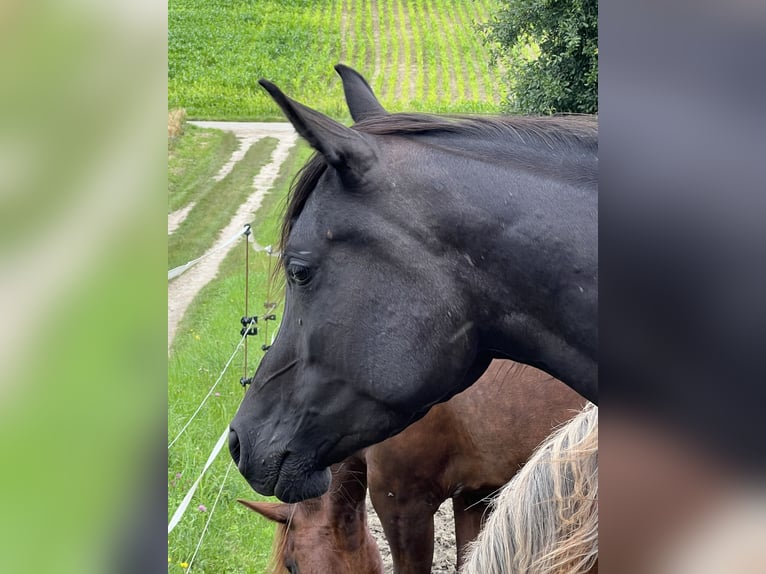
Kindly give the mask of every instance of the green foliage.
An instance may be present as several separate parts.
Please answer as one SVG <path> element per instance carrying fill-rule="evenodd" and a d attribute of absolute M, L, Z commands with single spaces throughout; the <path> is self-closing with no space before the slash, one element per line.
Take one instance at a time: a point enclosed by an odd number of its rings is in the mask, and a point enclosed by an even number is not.
<path fill-rule="evenodd" d="M 516 113 L 550 114 L 559 112 L 598 113 L 598 0 L 506 0 L 492 22 L 485 27 L 488 40 L 494 44 L 494 55 L 497 61 L 507 68 L 510 89 L 506 105 L 509 111 Z M 533 54 L 523 54 L 531 45 Z"/>

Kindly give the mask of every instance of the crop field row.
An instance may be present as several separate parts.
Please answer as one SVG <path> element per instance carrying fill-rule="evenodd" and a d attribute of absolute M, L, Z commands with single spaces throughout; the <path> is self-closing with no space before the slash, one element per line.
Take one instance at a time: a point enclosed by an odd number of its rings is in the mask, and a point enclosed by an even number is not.
<path fill-rule="evenodd" d="M 342 32 L 341 60 L 364 72 L 383 105 L 393 111 L 415 110 L 437 112 L 495 112 L 502 97 L 500 73 L 489 66 L 489 54 L 482 42 L 478 27 L 490 18 L 494 3 L 490 0 L 474 2 L 458 2 L 447 0 L 342 0 Z"/>
<path fill-rule="evenodd" d="M 313 0 L 309 2 L 266 0 L 255 2 L 240 0 L 169 0 L 168 25 L 168 108 L 184 107 L 192 118 L 219 119 L 282 119 L 277 110 L 257 83 L 258 78 L 265 77 L 277 83 L 290 94 L 325 94 L 331 68 L 328 63 L 335 60 L 340 50 L 340 13 L 333 0 Z"/>
<path fill-rule="evenodd" d="M 192 118 L 219 119 L 282 119 L 278 110 L 256 82 L 262 76 L 278 84 L 288 95 L 339 119 L 347 118 L 340 83 L 331 66 L 341 61 L 365 74 L 384 105 L 392 111 L 416 110 L 435 112 L 496 112 L 504 95 L 500 71 L 489 66 L 489 56 L 478 27 L 490 19 L 496 0 L 295 0 L 289 1 L 261 0 L 256 3 L 243 0 L 170 0 L 168 47 L 169 108 L 184 107 Z"/>

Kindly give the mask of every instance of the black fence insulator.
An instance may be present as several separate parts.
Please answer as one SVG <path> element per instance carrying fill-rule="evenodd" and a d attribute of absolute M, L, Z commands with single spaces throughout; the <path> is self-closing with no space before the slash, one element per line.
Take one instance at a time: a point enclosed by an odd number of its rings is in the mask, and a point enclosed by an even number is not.
<path fill-rule="evenodd" d="M 246 224 L 244 227 L 243 235 L 247 236 L 251 235 L 251 226 L 250 224 Z"/>
<path fill-rule="evenodd" d="M 271 314 L 264 316 L 262 319 L 265 321 L 272 320 L 276 320 L 276 314 Z"/>
<path fill-rule="evenodd" d="M 252 383 L 252 377 L 247 378 L 243 377 L 241 378 L 240 379 L 240 384 L 244 387 Z"/>
<path fill-rule="evenodd" d="M 273 345 L 265 345 L 265 344 L 261 346 L 261 350 L 265 352 L 266 351 L 268 351 L 271 347 Z"/>
<path fill-rule="evenodd" d="M 243 316 L 240 321 L 243 326 L 254 324 L 258 322 L 258 316 L 250 316 L 252 317 Z"/>
<path fill-rule="evenodd" d="M 240 331 L 240 335 L 244 337 L 247 333 L 247 336 L 257 335 L 258 331 L 257 327 L 251 327 L 248 329 L 244 326 Z"/>

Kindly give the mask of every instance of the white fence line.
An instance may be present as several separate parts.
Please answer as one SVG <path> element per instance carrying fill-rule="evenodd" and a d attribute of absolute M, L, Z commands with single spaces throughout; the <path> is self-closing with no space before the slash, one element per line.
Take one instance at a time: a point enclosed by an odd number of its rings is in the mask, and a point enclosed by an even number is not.
<path fill-rule="evenodd" d="M 250 229 L 250 224 L 246 224 L 243 229 L 220 244 L 212 248 L 199 257 L 184 264 L 176 267 L 168 271 L 168 281 L 169 281 L 185 272 L 187 270 L 207 257 L 227 247 Z"/>
<path fill-rule="evenodd" d="M 233 464 L 233 460 L 228 463 L 227 469 L 216 497 L 212 506 L 209 512 L 208 518 L 199 539 L 188 565 L 187 572 L 191 570 L 195 558 L 198 552 L 208 528 L 220 497 L 228 477 L 230 471 Z"/>
<path fill-rule="evenodd" d="M 195 411 L 173 440 L 167 445 L 169 450 L 173 445 L 184 432 L 197 415 L 203 406 L 222 379 L 229 367 L 232 361 L 238 352 L 247 336 L 247 330 L 240 340 L 237 346 L 225 365 L 217 380 L 216 381 Z"/>
<path fill-rule="evenodd" d="M 217 456 L 227 440 L 229 433 L 229 425 L 227 424 L 226 428 L 214 447 L 208 458 L 202 471 L 191 487 L 174 513 L 168 525 L 168 533 L 169 535 L 181 519 L 186 511 L 193 496 L 197 489 L 202 478 Z"/>

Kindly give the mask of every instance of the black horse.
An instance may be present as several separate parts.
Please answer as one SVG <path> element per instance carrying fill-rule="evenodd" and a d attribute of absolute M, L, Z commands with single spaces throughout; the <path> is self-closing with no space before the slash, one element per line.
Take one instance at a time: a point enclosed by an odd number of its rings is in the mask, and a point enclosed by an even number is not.
<path fill-rule="evenodd" d="M 291 192 L 282 234 L 282 262 L 287 280 L 285 312 L 277 338 L 263 360 L 232 424 L 228 446 L 241 472 L 256 491 L 292 502 L 321 495 L 331 482 L 328 467 L 360 449 L 395 434 L 423 416 L 432 405 L 446 400 L 475 382 L 494 357 L 506 357 L 542 368 L 591 401 L 597 402 L 597 121 L 589 117 L 545 118 L 457 118 L 410 114 L 388 114 L 379 104 L 366 81 L 350 67 L 338 66 L 354 125 L 351 129 L 289 98 L 270 82 L 260 81 L 299 132 L 318 152 L 304 167 Z"/>

